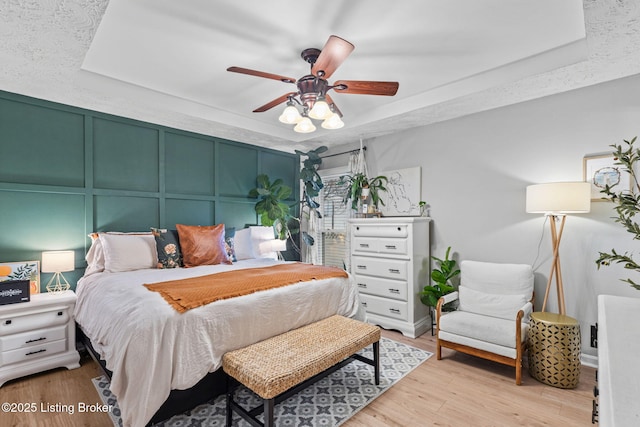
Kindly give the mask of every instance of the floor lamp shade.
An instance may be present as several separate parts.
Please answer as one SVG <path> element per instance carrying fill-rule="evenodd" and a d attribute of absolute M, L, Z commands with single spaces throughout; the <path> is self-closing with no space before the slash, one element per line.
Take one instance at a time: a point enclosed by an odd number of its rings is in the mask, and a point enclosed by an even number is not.
<path fill-rule="evenodd" d="M 542 311 L 545 311 L 553 278 L 555 276 L 558 299 L 559 314 L 565 315 L 566 311 L 559 253 L 559 248 L 567 214 L 586 213 L 590 211 L 591 186 L 589 182 L 559 182 L 531 185 L 526 188 L 526 212 L 531 213 L 543 213 L 549 216 L 553 253 L 552 265 L 548 280 L 542 307 Z M 561 222 L 559 228 L 555 225 L 557 221 Z"/>
<path fill-rule="evenodd" d="M 557 182 L 553 183 L 537 184 L 528 186 L 526 190 L 526 212 L 531 213 L 559 214 L 582 213 L 586 213 L 590 211 L 590 194 L 591 188 L 589 182 Z"/>

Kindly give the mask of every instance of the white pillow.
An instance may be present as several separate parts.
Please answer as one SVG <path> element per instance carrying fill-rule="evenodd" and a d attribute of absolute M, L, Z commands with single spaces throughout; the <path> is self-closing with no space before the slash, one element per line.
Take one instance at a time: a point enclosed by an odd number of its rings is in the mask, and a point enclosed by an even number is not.
<path fill-rule="evenodd" d="M 256 257 L 253 251 L 252 243 L 251 238 L 251 231 L 248 227 L 244 229 L 236 230 L 234 240 L 234 246 L 236 258 L 237 260 L 252 259 Z"/>
<path fill-rule="evenodd" d="M 278 259 L 277 252 L 264 249 L 270 246 L 263 243 L 270 241 L 275 240 L 274 228 L 270 226 L 250 226 L 252 247 L 255 258 L 261 258 Z"/>
<path fill-rule="evenodd" d="M 104 253 L 105 265 L 104 272 L 117 272 L 144 269 L 156 268 L 158 263 L 156 245 L 154 236 L 150 234 L 101 234 L 99 236 Z"/>
<path fill-rule="evenodd" d="M 517 313 L 528 301 L 527 295 L 515 295 L 493 294 L 475 290 L 462 285 L 458 287 L 459 297 L 459 310 L 468 312 L 511 320 L 515 320 Z"/>
<path fill-rule="evenodd" d="M 92 240 L 91 246 L 85 257 L 87 263 L 87 267 L 84 274 L 86 276 L 96 273 L 104 271 L 105 265 L 104 266 L 105 261 L 103 248 L 98 233 L 92 233 L 88 235 Z"/>

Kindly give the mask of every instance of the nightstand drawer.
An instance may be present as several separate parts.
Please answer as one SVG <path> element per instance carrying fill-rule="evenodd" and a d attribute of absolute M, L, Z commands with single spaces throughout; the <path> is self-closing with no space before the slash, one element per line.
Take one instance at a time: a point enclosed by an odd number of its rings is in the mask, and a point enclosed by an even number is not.
<path fill-rule="evenodd" d="M 398 281 L 380 278 L 355 274 L 354 276 L 359 292 L 374 295 L 405 301 L 407 300 L 407 288 L 408 286 L 406 281 Z"/>
<path fill-rule="evenodd" d="M 23 362 L 49 356 L 66 351 L 67 344 L 66 340 L 53 341 L 48 343 L 21 348 L 0 353 L 0 364 L 2 366 L 20 362 Z"/>
<path fill-rule="evenodd" d="M 355 274 L 362 274 L 399 280 L 407 280 L 408 261 L 399 260 L 393 260 L 377 258 L 373 258 L 353 256 L 352 269 Z"/>
<path fill-rule="evenodd" d="M 71 318 L 70 310 L 69 306 L 62 306 L 58 307 L 52 307 L 44 311 L 28 313 L 30 312 L 21 313 L 10 316 L 0 316 L 0 336 L 2 336 L 51 327 L 52 326 L 67 324 Z"/>
<path fill-rule="evenodd" d="M 43 344 L 58 340 L 66 339 L 66 325 L 61 325 L 53 328 L 44 329 L 0 337 L 0 351 L 4 352 L 5 351 L 29 347 L 35 345 Z"/>
<path fill-rule="evenodd" d="M 407 303 L 405 302 L 390 300 L 374 296 L 360 294 L 360 298 L 361 302 L 364 307 L 366 312 L 403 320 L 408 320 L 408 314 Z"/>

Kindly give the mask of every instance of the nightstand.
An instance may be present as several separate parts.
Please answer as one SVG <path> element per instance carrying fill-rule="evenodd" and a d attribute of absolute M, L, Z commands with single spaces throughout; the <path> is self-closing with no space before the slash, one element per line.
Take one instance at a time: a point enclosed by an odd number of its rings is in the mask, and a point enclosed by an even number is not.
<path fill-rule="evenodd" d="M 6 381 L 58 367 L 65 367 L 70 370 L 79 367 L 79 355 L 75 347 L 75 324 L 73 316 L 76 299 L 74 291 L 65 291 L 58 293 L 45 293 L 32 295 L 30 302 L 5 305 L 0 306 L 0 388 Z"/>

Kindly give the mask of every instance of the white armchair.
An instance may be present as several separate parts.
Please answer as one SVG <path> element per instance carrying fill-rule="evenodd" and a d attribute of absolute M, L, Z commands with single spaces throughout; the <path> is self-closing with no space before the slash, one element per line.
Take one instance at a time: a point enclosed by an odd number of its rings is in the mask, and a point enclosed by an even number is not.
<path fill-rule="evenodd" d="M 437 340 L 436 353 L 437 359 L 441 360 L 441 346 L 515 367 L 516 373 L 516 384 L 520 385 L 522 358 L 526 345 L 529 316 L 533 309 L 532 303 L 534 278 L 531 266 L 523 264 L 490 263 L 464 260 L 460 263 L 461 279 L 458 291 L 444 296 L 438 302 L 436 314 Z M 443 304 L 458 300 L 458 306 L 455 311 L 447 312 L 442 310 Z"/>

